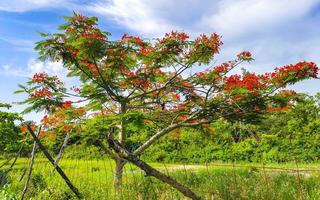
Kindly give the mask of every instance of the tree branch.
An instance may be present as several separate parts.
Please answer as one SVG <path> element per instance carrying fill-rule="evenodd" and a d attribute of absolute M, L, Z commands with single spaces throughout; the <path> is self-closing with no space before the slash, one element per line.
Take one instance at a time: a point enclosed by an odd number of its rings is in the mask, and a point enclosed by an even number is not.
<path fill-rule="evenodd" d="M 186 123 L 185 121 L 180 123 L 170 125 L 167 127 L 158 132 L 150 138 L 143 144 L 133 152 L 133 155 L 139 155 L 143 152 L 150 146 L 157 141 L 163 136 L 170 132 L 171 131 L 177 128 L 186 127 L 194 127 L 203 124 L 209 123 L 209 121 L 207 120 L 203 120 L 196 123 Z M 189 120 L 191 119 L 186 119 Z"/>

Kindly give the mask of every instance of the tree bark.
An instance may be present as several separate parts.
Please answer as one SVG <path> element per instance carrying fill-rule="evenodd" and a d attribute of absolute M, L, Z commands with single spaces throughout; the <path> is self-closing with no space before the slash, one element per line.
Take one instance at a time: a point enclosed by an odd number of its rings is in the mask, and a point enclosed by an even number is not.
<path fill-rule="evenodd" d="M 126 120 L 124 116 L 122 115 L 125 115 L 127 111 L 127 106 L 125 101 L 124 101 L 122 102 L 121 102 L 119 114 L 121 114 L 120 129 L 119 137 L 119 141 L 122 146 L 125 146 L 126 138 Z"/>
<path fill-rule="evenodd" d="M 122 186 L 123 174 L 124 165 L 127 164 L 125 163 L 127 162 L 122 159 L 116 159 L 115 162 L 116 163 L 114 177 L 114 188 L 117 190 L 121 189 Z"/>
<path fill-rule="evenodd" d="M 120 105 L 119 113 L 121 116 L 119 128 L 119 143 L 123 146 L 125 146 L 126 138 L 126 120 L 124 116 L 126 114 L 127 110 L 127 106 L 125 101 L 122 101 Z M 123 176 L 123 172 L 124 166 L 126 163 L 126 161 L 120 158 L 116 158 L 118 159 L 115 159 L 116 167 L 115 165 L 114 180 L 114 187 L 116 190 L 121 189 L 123 181 L 122 182 Z"/>

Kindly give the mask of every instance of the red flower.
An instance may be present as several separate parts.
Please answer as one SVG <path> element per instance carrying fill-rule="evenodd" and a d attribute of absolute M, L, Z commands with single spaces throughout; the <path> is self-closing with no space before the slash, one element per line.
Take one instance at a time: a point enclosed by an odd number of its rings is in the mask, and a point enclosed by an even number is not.
<path fill-rule="evenodd" d="M 257 93 L 261 90 L 265 89 L 268 86 L 264 76 L 260 76 L 256 75 L 253 73 L 248 73 L 242 76 L 238 75 L 232 75 L 229 77 L 225 78 L 225 89 L 228 91 L 235 89 L 239 89 L 243 88 L 249 90 L 253 94 L 257 95 Z"/>
<path fill-rule="evenodd" d="M 28 131 L 26 126 L 22 126 L 21 128 L 21 132 L 24 133 L 26 133 Z"/>
<path fill-rule="evenodd" d="M 274 73 L 271 74 L 272 80 L 272 82 L 278 85 L 282 85 L 287 84 L 294 83 L 300 80 L 307 78 L 312 78 L 310 77 L 316 78 L 318 74 L 319 69 L 315 63 L 303 61 L 304 62 L 299 62 L 295 64 L 287 65 L 281 68 L 276 68 Z"/>
<path fill-rule="evenodd" d="M 129 41 L 135 43 L 140 46 L 143 47 L 145 46 L 145 44 L 141 38 L 127 35 L 128 34 L 124 34 L 121 38 L 121 42 L 123 43 L 127 41 Z"/>
<path fill-rule="evenodd" d="M 278 107 L 268 106 L 267 109 L 269 111 L 287 111 L 290 107 L 290 105 L 286 105 L 288 106 Z"/>
<path fill-rule="evenodd" d="M 77 114 L 83 115 L 87 112 L 86 111 L 83 107 L 79 107 L 81 108 L 77 108 L 76 110 L 73 111 Z"/>
<path fill-rule="evenodd" d="M 200 45 L 204 45 L 208 47 L 212 50 L 213 53 L 219 53 L 220 47 L 223 43 L 221 40 L 221 38 L 218 34 L 214 33 L 209 37 L 205 35 L 204 34 L 199 37 L 195 40 L 195 48 L 197 49 Z"/>
<path fill-rule="evenodd" d="M 42 89 L 38 90 L 36 90 L 33 94 L 32 92 L 31 97 L 36 98 L 42 98 L 40 97 L 47 98 L 51 98 L 52 96 L 52 92 L 45 88 Z"/>
<path fill-rule="evenodd" d="M 221 65 L 214 67 L 212 71 L 216 73 L 222 73 L 227 72 L 230 68 L 230 64 L 228 63 L 222 63 Z"/>
<path fill-rule="evenodd" d="M 48 75 L 45 73 L 37 73 L 33 75 L 32 81 L 37 83 L 41 83 L 46 79 L 48 78 Z"/>
<path fill-rule="evenodd" d="M 72 106 L 72 101 L 64 101 L 62 104 L 63 109 L 64 108 L 68 108 Z"/>
<path fill-rule="evenodd" d="M 178 94 L 171 94 L 173 100 L 179 100 L 180 99 L 180 95 Z"/>
<path fill-rule="evenodd" d="M 149 47 L 145 47 L 141 48 L 140 52 L 141 54 L 146 56 L 150 54 L 154 49 L 153 47 L 147 46 Z"/>
<path fill-rule="evenodd" d="M 166 33 L 164 38 L 162 39 L 158 39 L 159 42 L 165 42 L 171 40 L 176 40 L 181 42 L 185 41 L 189 38 L 189 34 L 188 36 L 187 34 L 183 32 L 171 31 L 170 33 Z"/>
<path fill-rule="evenodd" d="M 249 61 L 253 60 L 252 55 L 251 53 L 247 51 L 244 51 L 240 53 L 237 55 L 238 60 Z"/>
<path fill-rule="evenodd" d="M 74 31 L 74 29 L 72 28 L 68 28 L 67 27 L 66 32 L 71 33 L 75 32 Z"/>

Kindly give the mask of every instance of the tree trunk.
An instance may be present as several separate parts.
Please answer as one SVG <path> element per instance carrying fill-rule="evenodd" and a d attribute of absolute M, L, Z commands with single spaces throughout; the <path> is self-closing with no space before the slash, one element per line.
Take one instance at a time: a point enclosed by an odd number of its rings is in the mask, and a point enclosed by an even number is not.
<path fill-rule="evenodd" d="M 124 116 L 123 116 L 127 111 L 127 107 L 126 102 L 121 102 L 119 113 L 119 114 L 123 115 L 121 116 L 120 126 L 119 127 L 120 131 L 119 136 L 119 141 L 122 146 L 125 146 L 126 138 L 126 120 Z"/>
<path fill-rule="evenodd" d="M 121 146 L 121 144 L 111 138 L 108 139 L 109 146 L 115 150 L 117 152 L 118 152 L 119 156 L 135 165 L 144 171 L 145 171 L 146 175 L 152 176 L 162 181 L 163 182 L 168 184 L 179 191 L 184 195 L 194 200 L 199 200 L 203 199 L 191 190 L 191 189 L 184 185 L 178 182 L 174 179 L 172 177 L 168 176 L 157 170 L 141 160 L 136 156 L 128 151 L 128 150 Z"/>
<path fill-rule="evenodd" d="M 116 159 L 115 161 L 116 163 L 114 175 L 114 187 L 116 190 L 121 189 L 123 176 L 123 172 L 124 166 L 126 162 L 124 160 L 120 159 Z"/>
<path fill-rule="evenodd" d="M 125 146 L 126 138 L 126 120 L 124 116 L 123 116 L 127 111 L 127 106 L 125 101 L 123 101 L 122 103 L 121 101 L 120 107 L 119 114 L 123 115 L 121 117 L 119 128 L 119 143 L 123 146 Z M 126 162 L 126 161 L 120 158 L 116 158 L 118 159 L 115 159 L 116 164 L 115 168 L 114 179 L 114 187 L 116 190 L 121 189 L 123 176 L 123 169 Z"/>

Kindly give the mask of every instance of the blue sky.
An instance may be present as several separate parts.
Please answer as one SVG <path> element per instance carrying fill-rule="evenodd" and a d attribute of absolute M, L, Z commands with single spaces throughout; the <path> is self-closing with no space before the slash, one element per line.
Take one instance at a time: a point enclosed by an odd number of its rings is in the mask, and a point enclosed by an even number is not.
<path fill-rule="evenodd" d="M 0 0 L 0 102 L 12 103 L 23 99 L 24 95 L 13 95 L 18 83 L 24 83 L 34 72 L 46 71 L 52 74 L 64 75 L 65 71 L 60 63 L 42 63 L 36 60 L 37 54 L 33 49 L 35 42 L 40 40 L 38 32 L 55 32 L 58 25 L 63 24 L 63 16 L 71 15 L 73 10 L 86 15 L 93 15 L 98 17 L 101 28 L 110 32 L 115 39 L 126 33 L 132 34 L 147 38 L 155 38 L 170 30 L 178 30 L 187 32 L 194 36 L 204 33 L 210 33 L 215 32 L 223 36 L 224 45 L 221 50 L 221 54 L 215 58 L 218 63 L 232 58 L 241 51 L 247 50 L 252 52 L 256 60 L 251 64 L 246 66 L 248 70 L 259 73 L 270 71 L 274 68 L 302 60 L 313 61 L 320 65 L 320 0 L 176 0 L 70 0 Z M 292 87 L 300 92 L 306 92 L 314 94 L 320 91 L 320 80 L 309 80 Z M 15 111 L 20 111 L 22 107 L 15 107 Z M 35 118 L 34 113 L 26 118 Z"/>

